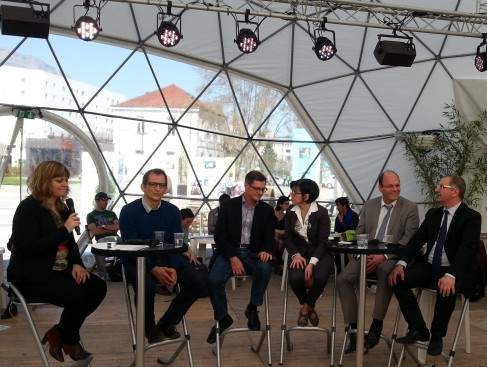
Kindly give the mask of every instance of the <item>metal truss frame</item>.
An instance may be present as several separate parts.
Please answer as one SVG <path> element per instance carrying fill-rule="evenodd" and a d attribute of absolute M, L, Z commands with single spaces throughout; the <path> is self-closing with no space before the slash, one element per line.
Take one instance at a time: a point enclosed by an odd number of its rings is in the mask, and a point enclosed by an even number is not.
<path fill-rule="evenodd" d="M 487 30 L 487 14 L 458 12 L 416 7 L 401 6 L 362 1 L 340 0 L 335 1 L 291 0 L 244 0 L 234 5 L 229 0 L 217 0 L 213 3 L 209 3 L 204 0 L 197 0 L 193 2 L 184 2 L 184 0 L 165 1 L 151 0 L 108 0 L 118 2 L 149 5 L 163 7 L 171 3 L 172 8 L 216 12 L 241 15 L 245 15 L 248 8 L 250 16 L 278 18 L 289 21 L 301 21 L 319 23 L 326 17 L 326 22 L 330 24 L 400 30 L 404 32 L 417 32 L 479 38 L 483 38 Z M 486 7 L 486 3 L 477 2 L 477 12 Z"/>

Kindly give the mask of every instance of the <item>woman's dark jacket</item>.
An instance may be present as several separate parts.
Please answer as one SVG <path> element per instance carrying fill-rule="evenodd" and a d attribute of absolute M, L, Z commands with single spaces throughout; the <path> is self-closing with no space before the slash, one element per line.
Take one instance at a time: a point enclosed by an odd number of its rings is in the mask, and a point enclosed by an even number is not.
<path fill-rule="evenodd" d="M 65 243 L 68 250 L 68 272 L 72 269 L 73 263 L 84 267 L 74 236 L 63 226 L 58 229 L 50 211 L 41 205 L 41 202 L 29 196 L 20 203 L 16 210 L 13 220 L 11 243 L 13 247 L 9 265 L 7 271 L 8 280 L 14 282 L 42 283 L 46 282 L 52 270 L 59 244 Z M 63 220 L 66 220 L 70 213 L 67 209 L 60 213 Z"/>

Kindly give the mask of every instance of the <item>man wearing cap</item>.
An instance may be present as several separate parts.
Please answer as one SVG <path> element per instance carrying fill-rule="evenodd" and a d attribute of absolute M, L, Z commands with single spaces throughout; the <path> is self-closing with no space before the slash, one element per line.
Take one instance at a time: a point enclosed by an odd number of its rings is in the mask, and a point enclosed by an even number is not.
<path fill-rule="evenodd" d="M 111 198 L 104 192 L 98 192 L 95 196 L 95 209 L 87 215 L 87 222 L 89 231 L 94 235 L 96 240 L 109 236 L 118 236 L 118 232 L 119 228 L 117 215 L 112 211 L 107 209 L 108 202 Z M 105 277 L 106 273 L 105 257 L 101 255 L 95 255 L 96 262 L 98 270 L 98 274 L 103 278 Z"/>

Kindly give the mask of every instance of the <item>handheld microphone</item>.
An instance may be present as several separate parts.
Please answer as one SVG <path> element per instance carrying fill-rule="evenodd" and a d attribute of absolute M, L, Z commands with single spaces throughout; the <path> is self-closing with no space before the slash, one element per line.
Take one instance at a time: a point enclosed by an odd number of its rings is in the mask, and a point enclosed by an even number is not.
<path fill-rule="evenodd" d="M 74 202 L 72 198 L 67 198 L 66 201 L 66 205 L 67 205 L 70 212 L 71 213 L 75 213 L 76 211 L 75 212 Z M 80 235 L 80 227 L 78 226 L 76 226 L 75 229 L 77 235 Z"/>

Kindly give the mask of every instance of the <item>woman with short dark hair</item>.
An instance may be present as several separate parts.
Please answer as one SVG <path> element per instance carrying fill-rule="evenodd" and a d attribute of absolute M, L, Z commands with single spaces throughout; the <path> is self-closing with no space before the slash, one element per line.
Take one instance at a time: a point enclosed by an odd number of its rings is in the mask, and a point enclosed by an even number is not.
<path fill-rule="evenodd" d="M 315 202 L 320 192 L 318 185 L 310 179 L 303 179 L 292 182 L 291 200 L 294 206 L 288 210 L 286 216 L 284 242 L 290 257 L 290 261 L 288 274 L 291 287 L 298 299 L 301 306 L 297 322 L 298 326 L 307 326 L 309 321 L 313 326 L 318 326 L 319 318 L 315 308 L 316 301 L 322 293 L 330 276 L 334 271 L 334 262 L 333 257 L 325 248 L 330 232 L 330 221 L 327 209 Z"/>

